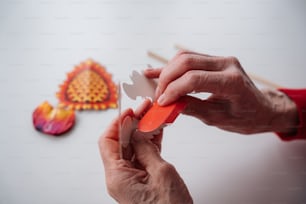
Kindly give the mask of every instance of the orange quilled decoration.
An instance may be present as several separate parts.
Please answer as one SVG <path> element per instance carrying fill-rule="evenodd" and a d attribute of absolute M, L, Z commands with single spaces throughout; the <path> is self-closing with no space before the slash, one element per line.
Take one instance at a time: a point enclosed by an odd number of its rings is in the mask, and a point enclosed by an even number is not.
<path fill-rule="evenodd" d="M 101 110 L 109 108 L 117 108 L 117 88 L 113 81 L 112 82 L 111 74 L 107 73 L 106 68 L 92 60 L 88 60 L 78 65 L 77 65 L 73 71 L 67 74 L 67 78 L 65 82 L 60 86 L 60 90 L 56 95 L 60 102 L 60 106 L 67 107 L 76 110 L 81 110 L 90 109 Z"/>
<path fill-rule="evenodd" d="M 65 108 L 61 108 L 59 107 L 55 108 L 47 102 L 44 102 L 38 106 L 33 113 L 33 123 L 35 128 L 39 131 L 50 135 L 54 135 L 57 136 L 62 134 L 70 130 L 73 126 L 75 122 L 75 114 L 73 110 L 70 110 Z"/>

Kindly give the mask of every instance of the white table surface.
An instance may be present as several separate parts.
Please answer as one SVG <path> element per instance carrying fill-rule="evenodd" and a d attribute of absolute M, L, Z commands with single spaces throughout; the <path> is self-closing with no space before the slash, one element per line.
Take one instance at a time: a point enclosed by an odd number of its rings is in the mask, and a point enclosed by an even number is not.
<path fill-rule="evenodd" d="M 150 49 L 170 58 L 175 54 L 174 43 L 179 43 L 195 50 L 215 55 L 230 55 L 237 56 L 246 70 L 264 77 L 283 86 L 295 88 L 306 87 L 305 77 L 306 71 L 305 55 L 306 51 L 306 0 L 259 0 L 255 1 L 233 0 L 181 0 L 151 1 L 129 0 L 0 0 L 0 125 L 1 129 L 0 142 L 0 204 L 57 204 L 72 203 L 76 204 L 115 203 L 107 194 L 104 179 L 104 172 L 98 151 L 97 140 L 112 118 L 117 115 L 117 110 L 77 112 L 77 125 L 67 136 L 57 138 L 44 135 L 34 130 L 31 115 L 36 106 L 45 100 L 57 104 L 55 94 L 58 90 L 58 86 L 66 77 L 65 73 L 71 71 L 75 65 L 88 58 L 92 58 L 105 65 L 115 80 L 128 81 L 128 77 L 132 70 L 143 70 L 148 63 L 156 67 L 162 65 L 146 56 L 146 50 Z M 196 203 L 223 204 L 300 204 L 306 202 L 306 141 L 282 142 L 272 133 L 247 136 L 226 132 L 203 124 L 196 119 L 181 115 L 174 124 L 165 130 L 162 155 L 168 161 L 174 164 L 189 188 Z M 131 101 L 125 96 L 123 100 L 124 107 L 136 107 L 141 100 Z"/>

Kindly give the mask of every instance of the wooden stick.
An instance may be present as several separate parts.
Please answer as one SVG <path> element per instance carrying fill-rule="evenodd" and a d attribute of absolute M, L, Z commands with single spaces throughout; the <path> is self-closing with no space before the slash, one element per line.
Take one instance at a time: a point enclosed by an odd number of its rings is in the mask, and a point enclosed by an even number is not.
<path fill-rule="evenodd" d="M 249 72 L 247 72 L 248 75 L 251 79 L 256 81 L 268 87 L 277 89 L 280 88 L 281 88 L 281 86 L 264 78 Z M 179 50 L 187 50 L 191 51 L 192 50 L 188 49 L 185 47 L 178 44 L 174 44 L 174 47 Z"/>
<path fill-rule="evenodd" d="M 281 86 L 280 85 L 275 83 L 263 78 L 264 77 L 259 76 L 249 72 L 247 72 L 248 75 L 251 79 L 256 81 L 268 87 L 276 89 L 281 88 Z"/>
<path fill-rule="evenodd" d="M 147 55 L 152 58 L 157 60 L 158 61 L 163 62 L 161 63 L 167 64 L 168 63 L 168 59 L 167 59 L 160 55 L 151 51 L 147 51 Z"/>
<path fill-rule="evenodd" d="M 174 47 L 178 50 L 190 50 L 185 47 L 178 44 L 174 44 Z"/>

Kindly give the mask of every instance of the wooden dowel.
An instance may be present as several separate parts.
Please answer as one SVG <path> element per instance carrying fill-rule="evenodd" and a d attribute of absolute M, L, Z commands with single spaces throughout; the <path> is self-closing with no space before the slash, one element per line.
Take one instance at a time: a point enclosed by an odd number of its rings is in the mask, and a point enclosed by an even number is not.
<path fill-rule="evenodd" d="M 186 48 L 185 47 L 178 44 L 174 44 L 174 47 L 178 50 L 190 50 Z"/>
<path fill-rule="evenodd" d="M 268 87 L 276 89 L 281 88 L 281 86 L 280 85 L 270 81 L 259 76 L 249 72 L 247 72 L 247 74 L 251 79 L 256 81 Z"/>
<path fill-rule="evenodd" d="M 167 59 L 160 55 L 151 51 L 147 51 L 147 55 L 152 58 L 157 60 L 158 61 L 163 62 L 161 63 L 167 64 L 168 63 L 168 59 Z"/>
<path fill-rule="evenodd" d="M 281 86 L 262 77 L 249 72 L 247 72 L 248 75 L 251 79 L 256 81 L 268 87 L 277 89 L 280 88 L 281 88 Z M 190 50 L 185 47 L 178 44 L 174 44 L 174 47 L 179 50 Z"/>

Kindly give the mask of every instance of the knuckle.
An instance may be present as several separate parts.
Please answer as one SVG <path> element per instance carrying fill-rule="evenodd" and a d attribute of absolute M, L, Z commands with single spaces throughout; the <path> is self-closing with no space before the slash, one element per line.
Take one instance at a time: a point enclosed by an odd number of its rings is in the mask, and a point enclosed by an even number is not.
<path fill-rule="evenodd" d="M 172 174 L 175 169 L 173 165 L 166 162 L 164 162 L 158 167 L 158 171 L 159 171 L 161 175 L 166 176 Z"/>
<path fill-rule="evenodd" d="M 241 72 L 239 70 L 235 70 L 237 71 L 232 72 L 229 76 L 231 80 L 231 81 L 236 82 L 241 82 L 243 80 L 243 76 Z"/>
<path fill-rule="evenodd" d="M 194 71 L 189 71 L 184 74 L 184 79 L 187 83 L 188 84 L 197 84 L 200 80 L 200 76 Z"/>
<path fill-rule="evenodd" d="M 227 79 L 223 81 L 223 87 L 225 87 L 229 92 L 229 90 L 238 91 L 235 89 L 239 88 L 240 89 L 242 87 L 238 87 L 243 84 L 244 79 L 244 75 L 243 74 L 240 70 L 236 69 L 235 69 L 228 72 L 225 75 L 225 79 Z"/>
<path fill-rule="evenodd" d="M 227 62 L 228 60 L 229 64 L 234 66 L 238 68 L 242 67 L 241 66 L 239 61 L 237 57 L 233 56 L 229 56 L 231 57 L 227 57 Z"/>
<path fill-rule="evenodd" d="M 176 56 L 180 56 L 186 54 L 188 54 L 188 51 L 186 50 L 179 50 L 176 55 Z"/>
<path fill-rule="evenodd" d="M 185 79 L 184 79 L 188 87 L 189 91 L 196 91 L 196 92 L 200 90 L 202 86 L 204 86 L 207 81 L 207 77 L 206 79 L 205 75 L 199 74 L 199 72 L 194 70 L 190 71 L 189 71 L 184 75 Z"/>
<path fill-rule="evenodd" d="M 192 65 L 193 61 L 193 59 L 190 54 L 181 54 L 178 59 L 179 63 L 182 66 L 186 68 L 190 67 Z"/>

